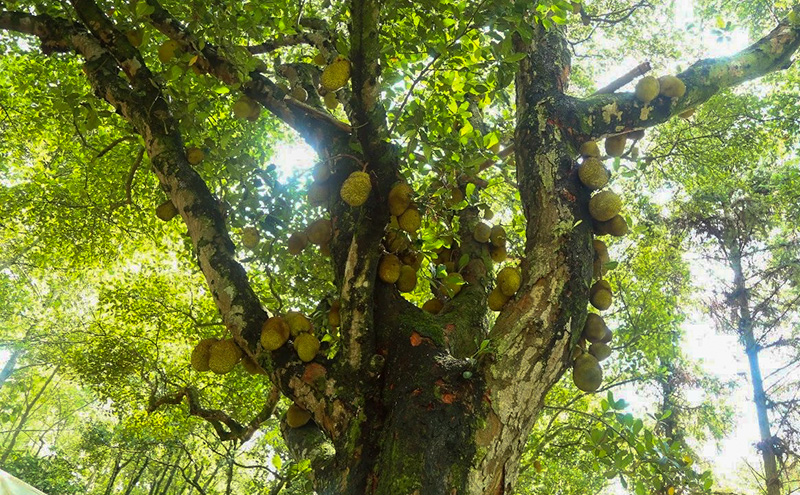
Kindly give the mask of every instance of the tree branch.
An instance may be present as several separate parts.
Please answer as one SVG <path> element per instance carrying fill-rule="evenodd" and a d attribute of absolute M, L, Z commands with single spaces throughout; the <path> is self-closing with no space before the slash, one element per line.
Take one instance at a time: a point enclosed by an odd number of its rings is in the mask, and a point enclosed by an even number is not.
<path fill-rule="evenodd" d="M 644 104 L 631 93 L 600 94 L 584 99 L 566 97 L 565 104 L 573 108 L 559 125 L 574 136 L 580 136 L 584 139 L 597 139 L 610 135 L 622 133 L 653 126 L 667 121 L 670 117 L 702 104 L 722 89 L 734 86 L 774 71 L 786 69 L 792 64 L 791 57 L 800 45 L 800 26 L 792 26 L 788 20 L 783 20 L 779 25 L 763 38 L 737 54 L 727 57 L 699 61 L 677 76 L 686 86 L 686 94 L 679 99 L 660 96 L 648 104 Z M 800 5 L 794 11 L 800 14 Z"/>

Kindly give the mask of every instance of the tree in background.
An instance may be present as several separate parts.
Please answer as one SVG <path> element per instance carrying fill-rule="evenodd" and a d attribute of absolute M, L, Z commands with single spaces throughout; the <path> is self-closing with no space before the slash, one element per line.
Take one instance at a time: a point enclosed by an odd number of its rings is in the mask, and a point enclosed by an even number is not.
<path fill-rule="evenodd" d="M 587 305 L 606 310 L 611 303 L 603 249 L 591 236 L 626 231 L 619 197 L 604 187 L 608 179 L 596 141 L 606 138 L 604 154 L 619 158 L 643 130 L 690 111 L 721 90 L 787 67 L 800 41 L 796 7 L 781 9 L 781 20 L 762 39 L 733 57 L 701 60 L 676 76 L 641 78 L 634 94 L 610 88 L 580 96 L 567 93 L 571 67 L 567 19 L 572 16 L 576 35 L 598 22 L 624 23 L 638 8 L 602 17 L 579 4 L 498 2 L 409 4 L 357 0 L 347 3 L 266 4 L 197 5 L 149 1 L 99 5 L 90 0 L 75 0 L 69 4 L 14 4 L 0 12 L 0 27 L 15 34 L 8 42 L 11 87 L 35 81 L 48 88 L 45 100 L 24 99 L 5 125 L 16 139 L 5 145 L 7 229 L 25 240 L 13 250 L 43 268 L 56 253 L 74 267 L 126 254 L 127 284 L 95 294 L 98 310 L 140 316 L 133 342 L 123 342 L 98 319 L 91 344 L 104 352 L 75 349 L 70 361 L 96 389 L 149 404 L 148 410 L 187 401 L 190 413 L 208 420 L 221 440 L 243 443 L 272 414 L 278 391 L 293 401 L 281 428 L 293 456 L 310 460 L 316 493 L 499 494 L 513 490 L 529 432 L 543 408 L 545 396 L 573 362 L 576 383 L 587 392 L 600 387 L 601 319 Z M 149 239 L 154 246 L 193 251 L 175 255 L 175 265 L 195 258 L 207 286 L 188 276 L 195 290 L 177 293 L 151 286 L 145 306 L 127 308 L 126 291 L 136 291 L 135 276 L 148 262 L 119 239 L 152 236 L 152 215 L 137 207 L 140 197 L 155 205 L 154 177 L 140 173 L 150 168 L 167 197 L 156 210 L 162 220 L 180 215 L 182 242 Z M 194 296 L 213 299 L 221 321 L 201 303 L 202 313 L 187 312 L 198 340 L 208 337 L 195 351 L 193 367 L 225 373 L 242 360 L 257 384 L 245 398 L 221 389 L 218 399 L 228 411 L 203 407 L 198 385 L 214 379 L 207 375 L 174 381 L 153 362 L 181 348 L 159 340 L 172 326 L 162 315 L 183 314 Z M 263 149 L 285 137 L 289 127 L 316 150 L 319 160 L 308 203 L 298 201 L 296 184 L 280 185 Z M 646 480 L 657 479 L 666 490 L 708 488 L 708 478 L 687 469 L 680 450 L 645 434 L 641 446 L 672 462 L 650 462 Z M 496 228 L 480 197 L 506 199 L 508 230 Z M 619 436 L 634 452 L 643 423 L 621 414 Z M 124 381 L 121 390 L 110 391 L 107 372 Z M 161 468 L 158 484 L 174 478 L 175 469 Z M 493 163 L 513 153 L 514 170 Z M 606 409 L 619 410 L 619 401 L 609 399 Z M 319 255 L 305 248 L 309 241 L 319 246 Z"/>

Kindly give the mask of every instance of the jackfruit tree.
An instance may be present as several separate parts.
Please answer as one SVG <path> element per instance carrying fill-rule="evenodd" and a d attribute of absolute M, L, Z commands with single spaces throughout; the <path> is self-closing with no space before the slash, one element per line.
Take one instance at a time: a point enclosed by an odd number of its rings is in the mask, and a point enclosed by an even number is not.
<path fill-rule="evenodd" d="M 147 238 L 198 270 L 205 282 L 189 278 L 191 299 L 212 300 L 220 319 L 214 334 L 200 323 L 185 357 L 190 379 L 147 378 L 152 393 L 130 392 L 151 414 L 188 401 L 190 414 L 208 420 L 222 441 L 246 441 L 274 413 L 278 392 L 293 403 L 282 417 L 281 434 L 290 454 L 309 463 L 316 494 L 509 494 L 517 487 L 527 439 L 543 410 L 547 394 L 565 373 L 587 394 L 600 388 L 614 336 L 599 313 L 617 305 L 615 287 L 605 279 L 609 253 L 595 237 L 628 233 L 622 196 L 611 190 L 604 160 L 631 156 L 642 132 L 698 107 L 723 90 L 789 67 L 800 43 L 799 7 L 777 6 L 775 25 L 759 33 L 758 41 L 730 56 L 698 60 L 679 72 L 664 70 L 636 86 L 634 75 L 598 92 L 585 80 L 592 70 L 571 63 L 572 46 L 599 25 L 621 26 L 647 11 L 643 2 L 621 16 L 603 14 L 606 5 L 558 2 L 412 2 L 375 0 L 206 4 L 200 2 L 72 0 L 68 3 L 5 1 L 0 12 L 4 56 L 22 68 L 8 83 L 23 92 L 40 82 L 47 98 L 11 112 L 9 132 L 25 135 L 27 118 L 41 123 L 42 131 L 5 157 L 27 165 L 47 187 L 18 201 L 37 205 L 37 235 L 57 236 L 64 260 L 129 254 L 124 270 L 146 271 L 148 261 L 107 232 L 112 229 Z M 203 408 L 197 385 L 236 373 L 240 364 L 260 382 L 265 406 L 249 424 L 241 424 L 220 410 Z M 272 151 L 288 140 L 304 141 L 318 156 L 312 180 L 279 182 Z M 652 465 L 666 492 L 680 482 L 689 490 L 708 489 L 708 480 L 678 461 Z M 71 201 L 51 201 L 67 182 L 86 186 L 74 196 L 103 210 L 90 225 L 70 216 Z M 137 374 L 136 360 L 121 352 L 108 372 Z M 25 235 L 24 256 L 38 256 L 37 237 Z M 176 295 L 166 291 L 150 303 L 166 308 Z M 80 163 L 75 173 L 58 173 L 70 161 Z M 100 197 L 84 174 L 102 182 Z M 627 429 L 642 431 L 633 420 L 619 419 Z M 101 388 L 104 378 L 99 370 L 90 382 Z M 21 174 L 2 179 L 11 184 L 24 181 Z M 231 393 L 228 409 L 242 407 Z M 580 91 L 570 91 L 573 72 Z M 47 122 L 63 124 L 49 134 Z M 90 353 L 74 359 L 99 359 Z"/>

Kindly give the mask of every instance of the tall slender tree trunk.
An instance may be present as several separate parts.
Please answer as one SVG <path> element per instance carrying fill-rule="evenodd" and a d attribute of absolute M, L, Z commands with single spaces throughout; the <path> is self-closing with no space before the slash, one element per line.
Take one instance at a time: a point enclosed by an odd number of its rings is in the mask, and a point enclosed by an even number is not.
<path fill-rule="evenodd" d="M 754 324 L 751 314 L 749 297 L 746 286 L 742 265 L 741 251 L 735 247 L 731 251 L 731 265 L 734 272 L 734 286 L 738 316 L 738 330 L 744 344 L 749 366 L 759 428 L 760 440 L 759 444 L 764 467 L 764 471 L 767 495 L 780 495 L 781 489 L 781 484 L 768 413 L 767 400 L 759 360 L 759 352 L 760 348 L 754 336 Z"/>
<path fill-rule="evenodd" d="M 145 471 L 149 463 L 150 458 L 146 457 L 136 473 L 130 480 L 127 485 L 125 490 L 124 495 L 130 495 L 133 490 L 137 485 L 141 477 Z"/>
<path fill-rule="evenodd" d="M 56 367 L 41 388 L 34 397 L 28 404 L 20 417 L 19 422 L 0 459 L 0 466 L 4 465 L 7 459 L 13 450 L 17 440 L 25 425 L 34 407 L 50 384 L 55 376 L 59 368 Z"/>
<path fill-rule="evenodd" d="M 114 459 L 112 468 L 105 490 L 104 495 L 110 495 L 113 489 L 117 478 L 120 472 L 124 466 L 121 462 L 122 456 L 122 451 L 119 451 Z"/>
<path fill-rule="evenodd" d="M 8 360 L 5 364 L 2 370 L 0 370 L 0 388 L 2 388 L 5 382 L 11 375 L 14 371 L 16 366 L 17 361 L 22 352 L 21 349 L 15 349 L 11 354 Z"/>

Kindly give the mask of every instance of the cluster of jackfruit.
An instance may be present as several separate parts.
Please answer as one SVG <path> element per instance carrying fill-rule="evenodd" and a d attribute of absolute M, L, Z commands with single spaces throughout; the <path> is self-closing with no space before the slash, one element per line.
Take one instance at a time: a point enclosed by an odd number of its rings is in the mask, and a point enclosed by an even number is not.
<path fill-rule="evenodd" d="M 239 119 L 246 119 L 252 122 L 258 120 L 261 111 L 261 107 L 257 102 L 246 96 L 242 96 L 232 105 L 232 111 L 235 117 Z"/>
<path fill-rule="evenodd" d="M 597 391 L 602 382 L 603 372 L 600 362 L 609 357 L 612 351 L 609 345 L 613 337 L 613 333 L 606 325 L 602 317 L 595 313 L 588 313 L 579 344 L 573 351 L 573 381 L 580 390 L 587 392 Z M 588 342 L 588 349 L 584 348 Z"/>
<path fill-rule="evenodd" d="M 518 268 L 508 266 L 501 269 L 498 273 L 495 286 L 488 296 L 488 305 L 491 310 L 496 311 L 500 311 L 503 307 L 517 292 L 521 285 L 521 273 Z"/>
<path fill-rule="evenodd" d="M 197 371 L 201 372 L 212 371 L 218 374 L 226 374 L 233 370 L 236 365 L 242 360 L 243 352 L 232 338 L 224 339 L 209 338 L 202 340 L 197 344 L 192 352 L 190 360 L 192 367 Z"/>
<path fill-rule="evenodd" d="M 269 351 L 275 351 L 292 339 L 293 346 L 300 359 L 305 362 L 310 362 L 315 358 L 320 348 L 320 342 L 313 332 L 313 326 L 310 320 L 300 312 L 291 311 L 282 316 L 274 316 L 265 321 L 262 327 L 260 339 L 262 347 Z"/>
<path fill-rule="evenodd" d="M 384 237 L 383 244 L 386 251 L 379 262 L 378 273 L 379 279 L 386 283 L 395 284 L 400 292 L 412 292 L 417 286 L 417 272 L 422 265 L 423 257 L 421 253 L 414 249 L 412 240 L 421 226 L 422 215 L 418 208 L 413 203 L 413 191 L 408 184 L 401 182 L 392 187 L 388 196 L 388 205 L 391 215 L 390 224 Z"/>
<path fill-rule="evenodd" d="M 287 249 L 291 255 L 299 255 L 306 247 L 310 243 L 318 246 L 322 255 L 330 256 L 330 241 L 332 237 L 332 224 L 330 220 L 321 218 L 308 225 L 305 231 L 296 231 L 291 234 L 287 241 Z"/>
<path fill-rule="evenodd" d="M 507 257 L 506 244 L 506 231 L 502 226 L 498 225 L 491 226 L 483 222 L 479 222 L 473 230 L 473 239 L 477 242 L 484 244 L 488 244 L 491 259 L 495 262 L 500 262 L 505 261 Z"/>
<path fill-rule="evenodd" d="M 589 211 L 592 218 L 595 235 L 603 235 L 624 236 L 628 231 L 628 224 L 620 214 L 622 205 L 621 198 L 611 190 L 603 190 L 594 194 L 589 201 Z M 610 177 L 600 158 L 600 152 L 596 142 L 588 141 L 581 145 L 582 162 L 578 170 L 578 178 L 584 186 L 593 191 L 605 187 L 608 183 Z M 611 156 L 621 156 L 625 147 L 626 134 L 618 136 L 613 136 L 606 139 L 606 151 Z"/>
<path fill-rule="evenodd" d="M 686 87 L 684 82 L 678 77 L 671 75 L 666 75 L 659 78 L 652 76 L 645 76 L 638 81 L 635 88 L 635 95 L 638 100 L 646 104 L 660 96 L 671 98 L 680 98 L 684 96 L 686 92 Z"/>
<path fill-rule="evenodd" d="M 394 284 L 400 292 L 410 293 L 416 288 L 417 282 L 417 271 L 420 266 L 415 264 L 418 257 L 410 253 L 402 258 L 395 254 L 391 253 L 384 253 L 380 260 L 378 268 L 378 276 L 384 283 Z M 404 263 L 404 259 L 413 263 L 409 264 Z"/>

